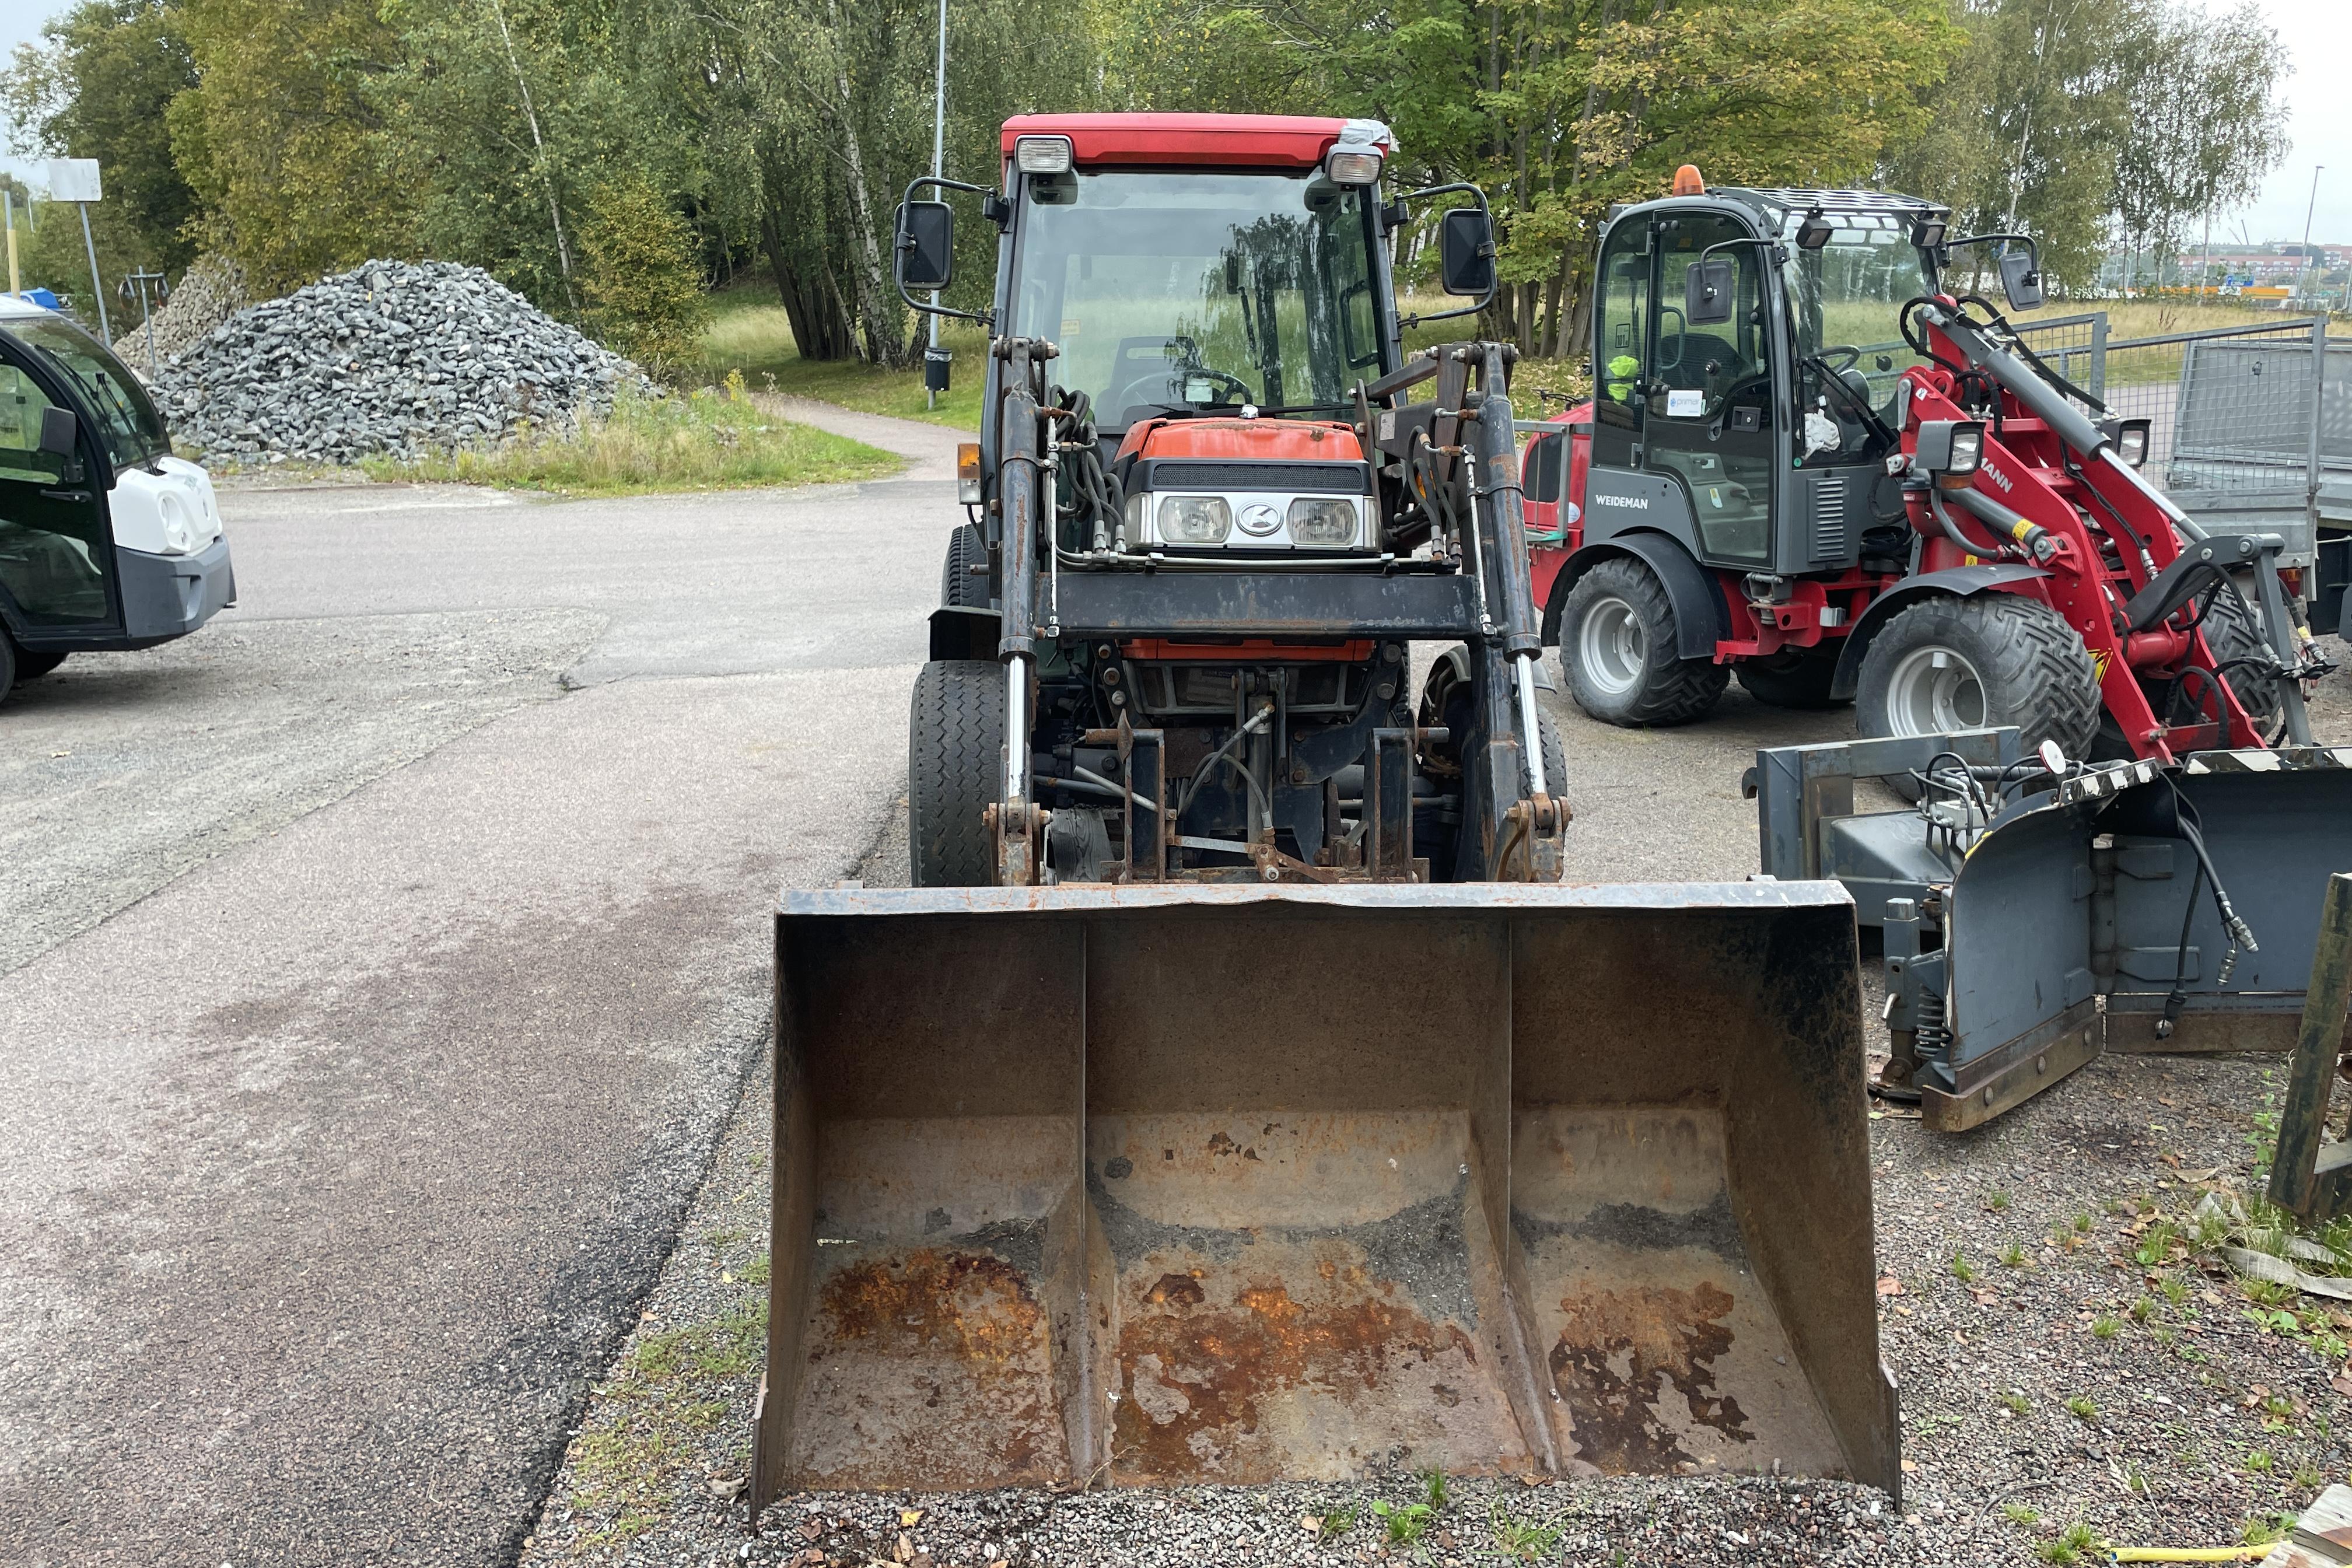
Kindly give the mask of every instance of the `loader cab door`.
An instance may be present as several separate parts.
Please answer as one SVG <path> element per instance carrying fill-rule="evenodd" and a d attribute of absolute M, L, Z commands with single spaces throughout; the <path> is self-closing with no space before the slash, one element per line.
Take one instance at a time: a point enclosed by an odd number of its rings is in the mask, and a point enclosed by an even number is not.
<path fill-rule="evenodd" d="M 0 331 L 0 620 L 19 642 L 35 648 L 63 638 L 109 634 L 120 629 L 112 537 L 106 499 L 113 472 L 89 409 L 51 366 L 5 331 Z M 57 408 L 72 412 L 78 430 L 71 455 L 41 449 L 45 416 Z"/>
<path fill-rule="evenodd" d="M 1624 510 L 1647 512 L 1643 522 L 1680 535 L 1704 562 L 1732 568 L 1761 568 L 1770 562 L 1778 430 L 1772 372 L 1771 325 L 1758 245 L 1719 243 L 1753 239 L 1752 230 L 1727 213 L 1696 207 L 1619 223 L 1604 243 L 1596 310 L 1596 383 L 1592 458 L 1600 503 L 1609 488 L 1600 470 L 1617 467 L 1647 476 L 1649 482 L 1632 487 Z M 1685 310 L 1686 282 L 1702 258 L 1720 270 L 1729 287 L 1729 320 L 1692 322 Z"/>

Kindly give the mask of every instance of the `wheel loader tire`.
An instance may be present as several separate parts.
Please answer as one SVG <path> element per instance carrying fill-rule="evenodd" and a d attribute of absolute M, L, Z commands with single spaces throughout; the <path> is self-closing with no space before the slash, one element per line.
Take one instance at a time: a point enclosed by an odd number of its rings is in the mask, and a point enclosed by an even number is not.
<path fill-rule="evenodd" d="M 1710 660 L 1678 658 L 1676 622 L 1666 590 L 1644 563 L 1629 558 L 1614 558 L 1597 564 L 1575 584 L 1564 604 L 1559 631 L 1559 658 L 1572 697 L 1587 716 L 1622 727 L 1670 726 L 1702 717 L 1719 700 L 1728 681 L 1728 669 Z"/>
<path fill-rule="evenodd" d="M 13 650 L 16 662 L 16 679 L 20 681 L 37 679 L 54 670 L 69 656 L 65 651 L 29 651 L 18 648 Z"/>
<path fill-rule="evenodd" d="M 2263 671 L 2265 663 L 2228 668 L 2233 660 L 2251 658 L 2260 660 L 2272 650 L 2258 623 L 2237 595 L 2225 590 L 2214 596 L 2200 626 L 2217 667 L 2223 667 L 2222 679 L 2257 726 L 2267 733 L 2276 719 L 2281 703 L 2276 681 Z"/>
<path fill-rule="evenodd" d="M 2012 593 L 1988 592 L 1968 597 L 1938 596 L 1912 605 L 1892 616 L 1864 655 L 1856 695 L 1857 728 L 1865 738 L 1942 733 L 1956 730 L 2013 725 L 2020 729 L 2022 752 L 2030 754 L 2045 741 L 2055 741 L 2071 759 L 2088 756 L 2097 735 L 2103 710 L 2095 668 L 2087 648 L 2058 612 L 2041 601 Z M 1916 798 L 1916 785 L 1906 778 L 1889 778 L 1896 792 Z"/>
<path fill-rule="evenodd" d="M 998 799 L 1003 740 L 1006 674 L 1002 664 L 978 660 L 935 660 L 925 665 L 914 688 L 910 713 L 908 802 L 911 880 L 915 887 L 981 887 L 992 882 L 991 842 L 982 819 L 985 808 Z"/>
<path fill-rule="evenodd" d="M 1837 644 L 1826 644 L 1811 649 L 1792 650 L 1776 658 L 1745 662 L 1734 667 L 1741 687 L 1760 702 L 1779 708 L 1801 710 L 1820 710 L 1840 705 L 1842 700 L 1832 698 L 1831 689 L 1837 665 Z"/>
<path fill-rule="evenodd" d="M 988 562 L 987 547 L 979 529 L 971 523 L 958 525 L 951 534 L 942 572 L 941 605 L 952 608 L 988 608 L 990 605 L 988 579 L 984 574 L 975 574 L 971 569 L 975 564 L 984 569 Z"/>

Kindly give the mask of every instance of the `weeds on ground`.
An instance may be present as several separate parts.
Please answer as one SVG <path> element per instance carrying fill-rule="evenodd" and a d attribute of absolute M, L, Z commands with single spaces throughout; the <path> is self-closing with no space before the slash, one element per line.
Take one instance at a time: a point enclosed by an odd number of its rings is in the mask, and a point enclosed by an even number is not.
<path fill-rule="evenodd" d="M 926 421 L 976 432 L 980 423 L 987 351 L 986 330 L 967 323 L 941 321 L 941 346 L 952 353 L 950 390 L 931 408 L 919 363 L 896 371 L 858 359 L 812 361 L 802 358 L 772 282 L 763 280 L 741 283 L 711 296 L 712 311 L 687 374 L 719 384 L 730 374 L 740 374 L 777 392 L 824 401 L 855 410 Z"/>
<path fill-rule="evenodd" d="M 1444 1509 L 1449 1503 L 1446 1479 L 1443 1471 L 1434 1467 L 1423 1472 L 1422 1478 L 1425 1502 L 1433 1509 Z"/>
<path fill-rule="evenodd" d="M 2037 1510 L 2026 1505 L 2012 1502 L 2002 1505 L 2002 1514 L 2009 1521 L 2021 1527 L 2030 1527 L 2038 1523 L 2041 1517 Z"/>
<path fill-rule="evenodd" d="M 1539 1521 L 1521 1521 L 1510 1515 L 1499 1498 L 1490 1504 L 1490 1523 L 1496 1553 L 1506 1561 L 1536 1563 L 1549 1560 L 1558 1550 L 1565 1527 L 1556 1520 Z"/>
<path fill-rule="evenodd" d="M 2096 1424 L 2099 1413 L 2095 1403 L 2086 1395 L 2077 1394 L 2068 1398 L 2064 1406 L 2068 1413 L 2087 1423 Z"/>
<path fill-rule="evenodd" d="M 725 1417 L 728 1400 L 713 1396 L 712 1384 L 750 1376 L 757 1368 L 766 1320 L 763 1306 L 753 1299 L 720 1319 L 643 1336 L 604 1385 L 607 1412 L 582 1433 L 572 1450 L 571 1508 L 604 1520 L 586 1538 L 593 1544 L 626 1541 L 652 1527 L 668 1510 L 677 1483 L 701 1459 L 703 1437 Z"/>
<path fill-rule="evenodd" d="M 1417 1543 L 1426 1531 L 1436 1510 L 1424 1501 L 1393 1506 L 1384 1500 L 1374 1500 L 1370 1505 L 1371 1511 L 1383 1524 L 1387 1541 L 1392 1544 L 1410 1545 Z"/>
<path fill-rule="evenodd" d="M 1329 1542 L 1346 1534 L 1355 1527 L 1359 1515 L 1357 1507 L 1351 1504 L 1346 1507 L 1328 1510 L 1316 1520 L 1316 1535 L 1318 1542 Z"/>
<path fill-rule="evenodd" d="M 429 455 L 409 462 L 385 457 L 363 459 L 362 468 L 378 480 L 455 482 L 574 495 L 604 496 L 848 481 L 894 470 L 898 459 L 874 447 L 763 412 L 752 403 L 739 375 L 725 387 L 660 398 L 623 395 L 607 416 L 585 416 L 573 427 L 541 426 L 503 446 Z"/>
<path fill-rule="evenodd" d="M 1964 1284 L 1973 1283 L 1979 1277 L 1979 1271 L 1962 1252 L 1955 1251 L 1950 1262 L 1950 1271 L 1958 1281 Z"/>
<path fill-rule="evenodd" d="M 2013 1269 L 2027 1267 L 2028 1260 L 2022 1247 L 2013 1240 L 2004 1246 L 1998 1257 L 1999 1260 L 2004 1267 Z"/>
<path fill-rule="evenodd" d="M 2032 1407 L 2030 1400 L 2021 1390 L 2012 1389 L 2000 1395 L 2000 1404 L 2014 1415 L 2022 1416 L 2030 1413 Z"/>
<path fill-rule="evenodd" d="M 2079 1521 L 2070 1525 L 2053 1540 L 2041 1543 L 2036 1553 L 2043 1563 L 2063 1565 L 2078 1564 L 2088 1554 L 2097 1553 L 2100 1544 L 2097 1537 L 2087 1524 Z"/>
<path fill-rule="evenodd" d="M 2121 1320 L 2112 1313 L 2104 1313 L 2097 1316 L 2091 1324 L 2090 1331 L 2095 1337 L 2103 1341 L 2110 1341 L 2116 1338 L 2121 1328 Z"/>
<path fill-rule="evenodd" d="M 1988 1195 L 1985 1206 L 1992 1213 L 2004 1213 L 2008 1211 L 2011 1203 L 2011 1195 L 2004 1190 L 1996 1189 Z"/>
<path fill-rule="evenodd" d="M 2283 1513 L 2251 1516 L 2242 1526 L 2241 1542 L 2249 1546 L 2272 1544 L 2284 1538 L 2295 1522 L 2296 1515 Z"/>

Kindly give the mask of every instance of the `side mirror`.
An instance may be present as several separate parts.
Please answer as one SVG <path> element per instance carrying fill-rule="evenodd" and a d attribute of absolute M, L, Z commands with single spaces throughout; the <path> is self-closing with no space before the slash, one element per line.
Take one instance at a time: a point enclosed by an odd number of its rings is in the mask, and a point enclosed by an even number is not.
<path fill-rule="evenodd" d="M 898 284 L 902 288 L 921 290 L 945 289 L 951 280 L 953 250 L 953 215 L 947 203 L 936 201 L 911 201 L 901 204 L 895 243 Z"/>
<path fill-rule="evenodd" d="M 2036 309 L 2043 303 L 2043 292 L 2035 256 L 2029 250 L 2010 249 L 1999 258 L 1999 268 L 2003 292 L 2011 309 L 2021 311 Z"/>
<path fill-rule="evenodd" d="M 1689 267 L 1685 272 L 1684 313 L 1687 325 L 1701 325 L 1728 322 L 1732 318 L 1735 289 L 1735 266 L 1729 259 L 1701 260 Z"/>
<path fill-rule="evenodd" d="M 71 461 L 78 456 L 79 436 L 78 417 L 72 410 L 50 405 L 43 408 L 38 449 L 43 454 Z"/>
<path fill-rule="evenodd" d="M 1485 297 L 1496 288 L 1495 249 L 1491 218 L 1486 211 L 1473 206 L 1450 209 L 1443 216 L 1440 232 L 1442 287 L 1447 295 Z"/>

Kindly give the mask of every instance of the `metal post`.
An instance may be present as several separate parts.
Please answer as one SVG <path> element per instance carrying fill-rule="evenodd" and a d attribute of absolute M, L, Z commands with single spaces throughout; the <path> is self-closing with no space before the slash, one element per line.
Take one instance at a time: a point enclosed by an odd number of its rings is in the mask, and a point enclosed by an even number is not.
<path fill-rule="evenodd" d="M 8 269 L 9 292 L 13 295 L 22 293 L 18 260 L 17 244 L 13 210 L 13 193 L 0 187 L 0 212 L 5 212 L 6 258 Z"/>
<path fill-rule="evenodd" d="M 2321 454 L 2321 429 L 2325 391 L 2329 320 L 2324 311 L 2311 321 L 2312 343 L 2311 404 L 2308 423 L 2306 516 L 2311 524 L 2315 553 L 2313 571 L 2305 574 L 2306 603 L 2316 582 L 2317 508 Z"/>
<path fill-rule="evenodd" d="M 2105 362 L 2109 323 L 2106 311 L 2102 310 L 2095 313 L 2090 328 L 2091 342 L 2091 373 L 2088 386 L 2094 396 L 2104 401 Z"/>
<path fill-rule="evenodd" d="M 2279 1118 L 2280 1131 L 2268 1187 L 2269 1201 L 2307 1218 L 2332 1217 L 2344 1210 L 2352 1175 L 2347 1145 L 2326 1143 L 2327 1110 L 2347 1018 L 2347 993 L 2352 993 L 2352 877 L 2339 872 L 2329 878 L 2323 903 L 2304 1012 Z"/>
<path fill-rule="evenodd" d="M 110 344 L 112 337 L 107 316 L 97 258 L 88 216 L 88 203 L 76 203 L 81 221 L 93 285 L 93 296 L 99 314 L 101 339 Z"/>
<path fill-rule="evenodd" d="M 2314 178 L 2310 198 L 2307 203 L 2306 222 L 2302 248 L 2303 276 L 2299 282 L 2298 294 L 2307 293 L 2311 270 L 2310 235 L 2320 174 L 2324 171 L 2325 165 L 2315 165 Z"/>
<path fill-rule="evenodd" d="M 947 48 L 947 0 L 940 0 L 935 92 L 935 130 L 931 174 L 935 179 L 943 176 L 944 108 Z M 933 314 L 928 317 L 928 349 L 935 350 L 939 347 L 940 316 Z M 929 372 L 926 366 L 927 407 L 936 410 L 936 393 L 929 388 Z M 940 290 L 930 291 L 930 303 L 936 310 L 940 300 Z"/>

